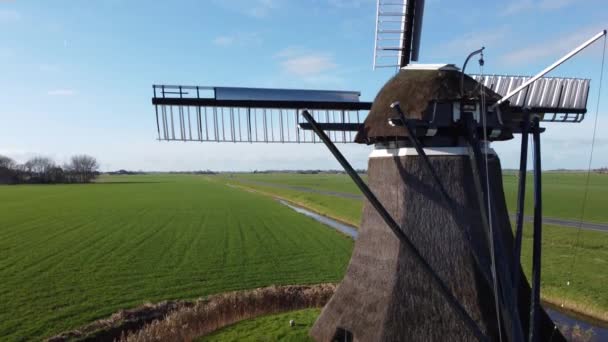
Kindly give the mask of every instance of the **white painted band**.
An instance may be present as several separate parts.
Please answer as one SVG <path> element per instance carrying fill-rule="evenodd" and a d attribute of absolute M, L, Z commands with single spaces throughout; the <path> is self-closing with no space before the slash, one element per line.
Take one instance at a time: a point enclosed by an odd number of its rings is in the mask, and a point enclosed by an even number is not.
<path fill-rule="evenodd" d="M 402 147 L 404 148 L 384 149 L 374 149 L 371 153 L 369 157 L 374 158 L 412 156 L 418 156 L 418 153 L 415 148 L 411 147 Z M 446 156 L 469 155 L 469 147 L 458 147 L 428 147 L 423 149 L 427 156 Z M 495 154 L 494 150 L 490 148 L 485 148 L 481 150 L 483 154 L 483 152 L 491 154 Z"/>

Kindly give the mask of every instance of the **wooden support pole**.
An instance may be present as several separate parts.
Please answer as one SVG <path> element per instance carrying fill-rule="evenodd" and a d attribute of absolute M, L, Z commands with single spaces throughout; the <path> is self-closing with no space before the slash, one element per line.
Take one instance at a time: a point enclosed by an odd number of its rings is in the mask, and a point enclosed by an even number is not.
<path fill-rule="evenodd" d="M 540 318 L 539 314 L 540 302 L 541 266 L 542 228 L 542 199 L 541 166 L 541 157 L 540 134 L 539 119 L 537 115 L 533 120 L 533 126 L 532 130 L 534 147 L 534 224 L 533 242 L 532 287 L 530 309 L 530 318 L 529 341 L 535 342 L 540 340 Z"/>

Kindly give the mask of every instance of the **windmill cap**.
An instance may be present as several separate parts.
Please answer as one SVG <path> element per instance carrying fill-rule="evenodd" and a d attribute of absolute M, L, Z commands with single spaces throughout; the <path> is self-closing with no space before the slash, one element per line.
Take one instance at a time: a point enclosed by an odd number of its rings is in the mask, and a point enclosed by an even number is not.
<path fill-rule="evenodd" d="M 394 118 L 394 113 L 391 109 L 399 106 L 402 112 L 410 119 L 422 119 L 427 118 L 434 102 L 441 103 L 456 102 L 461 101 L 460 81 L 463 76 L 465 89 L 479 89 L 480 84 L 472 78 L 462 73 L 456 68 L 448 68 L 440 67 L 432 69 L 427 67 L 423 68 L 404 68 L 384 85 L 376 97 L 369 113 L 356 137 L 355 142 L 369 144 L 385 140 L 392 140 L 400 138 L 407 138 L 407 133 L 403 128 L 390 125 L 390 119 Z M 436 114 L 439 121 L 452 120 L 451 111 L 439 110 Z M 491 90 L 486 88 L 487 102 L 495 102 L 501 97 Z M 447 114 L 450 118 L 444 118 Z"/>

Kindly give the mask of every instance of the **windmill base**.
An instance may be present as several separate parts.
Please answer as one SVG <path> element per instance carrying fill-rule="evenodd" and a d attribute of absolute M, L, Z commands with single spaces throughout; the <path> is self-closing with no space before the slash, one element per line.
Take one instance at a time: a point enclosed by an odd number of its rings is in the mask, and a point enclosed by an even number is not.
<path fill-rule="evenodd" d="M 490 340 L 498 340 L 499 336 L 493 291 L 483 277 L 482 268 L 489 272 L 490 256 L 480 213 L 478 197 L 468 156 L 461 153 L 428 156 L 451 200 L 453 206 L 446 205 L 421 158 L 408 152 L 393 154 L 372 153 L 368 169 L 369 186 L 421 253 Z M 445 300 L 429 276 L 382 220 L 367 200 L 364 207 L 360 232 L 345 277 L 309 333 L 316 341 L 472 341 L 477 340 Z M 489 158 L 489 169 L 496 219 L 495 229 L 500 235 L 505 250 L 512 255 L 513 237 L 504 198 L 500 160 L 492 153 Z M 526 337 L 528 329 L 530 288 L 523 274 L 519 289 L 519 318 Z M 543 310 L 541 314 L 541 340 L 565 341 Z M 472 250 L 476 252 L 481 263 L 475 263 Z M 511 260 L 501 260 L 510 266 Z"/>

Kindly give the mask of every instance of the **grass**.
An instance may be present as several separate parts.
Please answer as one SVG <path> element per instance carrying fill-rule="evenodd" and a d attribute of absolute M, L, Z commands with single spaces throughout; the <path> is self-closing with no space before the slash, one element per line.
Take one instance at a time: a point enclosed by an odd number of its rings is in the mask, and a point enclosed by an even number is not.
<path fill-rule="evenodd" d="M 323 210 L 332 211 L 339 219 L 352 220 L 359 225 L 362 200 L 344 199 L 329 195 L 305 193 L 301 191 L 272 187 L 273 184 L 312 188 L 318 190 L 325 190 L 355 194 L 360 194 L 354 183 L 345 174 L 284 174 L 236 174 L 227 180 L 234 182 L 241 180 L 269 183 L 265 185 L 243 182 L 246 186 L 259 189 L 292 199 L 307 204 L 311 204 L 311 208 L 316 210 L 316 206 Z M 562 172 L 544 172 L 543 177 L 543 210 L 545 216 L 550 217 L 576 220 L 580 220 L 583 200 L 585 194 L 586 174 L 582 173 Z M 608 196 L 608 174 L 591 174 L 587 203 L 584 217 L 584 221 L 608 223 L 608 210 L 606 210 L 606 200 Z M 515 213 L 518 184 L 518 179 L 515 172 L 504 172 L 503 179 L 505 197 L 510 211 Z M 532 175 L 528 172 L 526 191 L 526 212 L 531 215 L 533 207 L 533 190 Z"/>
<path fill-rule="evenodd" d="M 307 309 L 305 310 L 295 311 L 282 314 L 267 316 L 249 320 L 243 321 L 218 331 L 208 336 L 202 338 L 197 341 L 202 342 L 206 342 L 221 341 L 225 342 L 232 341 L 289 341 L 296 342 L 314 341 L 308 336 L 308 332 L 314 323 L 320 313 L 320 309 Z M 290 319 L 295 321 L 295 326 L 291 327 L 289 324 Z"/>
<path fill-rule="evenodd" d="M 580 220 L 587 176 L 585 173 L 557 172 L 545 172 L 542 177 L 543 215 L 551 217 L 575 220 Z M 589 182 L 589 189 L 583 221 L 608 223 L 608 210 L 606 210 L 606 201 L 608 197 L 608 174 L 592 173 Z M 505 195 L 510 211 L 515 212 L 516 208 L 517 185 L 518 179 L 513 172 L 504 172 L 503 180 Z M 526 212 L 531 215 L 533 208 L 533 185 L 532 174 L 528 172 L 526 191 Z"/>
<path fill-rule="evenodd" d="M 362 201 L 357 199 L 345 198 L 289 189 L 250 183 L 239 182 L 232 179 L 223 179 L 229 184 L 234 184 L 248 189 L 252 189 L 263 194 L 283 198 L 307 208 L 311 209 L 319 214 L 331 217 L 356 227 L 359 225 L 362 212 Z"/>
<path fill-rule="evenodd" d="M 544 225 L 543 238 L 542 295 L 547 300 L 603 320 L 608 321 L 608 253 L 608 233 L 593 231 L 578 230 L 566 227 Z M 580 215 L 586 177 L 584 173 L 559 173 L 545 172 L 543 176 L 543 209 L 546 216 L 578 220 Z M 346 200 L 333 196 L 286 189 L 282 188 L 243 182 L 244 186 L 287 198 L 319 212 L 358 225 L 360 220 L 362 200 Z M 230 178 L 230 182 L 238 182 L 239 178 L 283 185 L 309 187 L 317 189 L 327 189 L 352 193 L 356 188 L 346 175 L 261 174 L 247 174 Z M 586 221 L 608 222 L 608 210 L 606 210 L 606 200 L 608 196 L 608 175 L 592 174 L 591 178 L 585 217 Z M 517 191 L 517 178 L 513 172 L 505 172 L 503 179 L 506 199 L 511 211 L 514 211 Z M 522 255 L 522 264 L 529 279 L 531 269 L 532 229 L 530 225 L 524 227 L 524 237 Z M 532 215 L 532 184 L 531 175 L 527 176 L 527 201 L 526 214 Z M 350 190 L 344 190 L 350 186 Z"/>
<path fill-rule="evenodd" d="M 37 340 L 109 315 L 117 310 L 167 299 L 188 299 L 208 294 L 266 286 L 272 284 L 302 284 L 341 281 L 352 249 L 352 240 L 263 196 L 228 187 L 201 176 L 167 175 L 163 176 L 122 176 L 103 178 L 98 185 L 0 186 L 0 293 L 0 341 Z"/>
<path fill-rule="evenodd" d="M 349 177 L 343 174 L 326 174 L 322 173 L 316 174 L 275 173 L 246 173 L 244 174 L 236 174 L 235 176 L 241 179 L 262 182 L 283 184 L 285 185 L 306 187 L 319 190 L 340 192 L 352 194 L 360 194 L 360 192 Z M 366 175 L 361 175 L 364 180 L 368 180 Z"/>
<path fill-rule="evenodd" d="M 546 225 L 543 227 L 542 262 L 542 279 L 541 294 L 544 299 L 559 306 L 563 305 L 573 310 L 608 322 L 608 249 L 608 233 L 593 231 L 581 231 L 577 244 L 577 230 L 565 227 Z M 527 278 L 530 279 L 532 254 L 532 226 L 527 224 L 524 228 L 524 236 L 522 248 L 522 262 Z"/>

